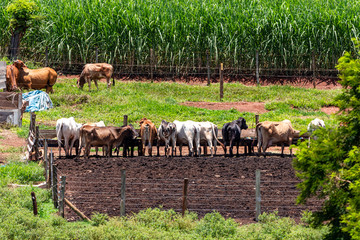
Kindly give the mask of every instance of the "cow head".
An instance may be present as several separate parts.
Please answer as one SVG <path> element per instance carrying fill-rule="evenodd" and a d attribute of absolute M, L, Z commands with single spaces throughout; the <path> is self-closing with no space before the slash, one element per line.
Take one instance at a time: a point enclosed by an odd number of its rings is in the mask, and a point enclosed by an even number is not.
<path fill-rule="evenodd" d="M 162 120 L 161 127 L 162 132 L 165 138 L 171 137 L 169 136 L 175 131 L 176 127 L 177 126 L 173 123 L 170 123 L 164 120 Z"/>
<path fill-rule="evenodd" d="M 136 139 L 139 135 L 137 131 L 136 131 L 132 124 L 129 124 L 128 127 L 130 128 L 132 136 L 134 136 L 131 138 Z"/>
<path fill-rule="evenodd" d="M 140 126 L 148 119 L 146 118 L 142 118 L 139 123 Z"/>
<path fill-rule="evenodd" d="M 6 69 L 6 90 L 9 91 L 14 91 L 18 90 L 18 88 L 17 83 L 19 70 L 13 65 L 8 65 Z"/>
<path fill-rule="evenodd" d="M 240 119 L 236 120 L 236 124 L 241 128 L 239 129 L 248 129 L 248 127 L 246 123 L 246 120 L 244 118 L 240 117 L 238 118 Z"/>
<path fill-rule="evenodd" d="M 25 68 L 23 67 L 27 67 L 26 66 L 23 61 L 19 60 L 16 60 L 13 65 L 18 69 L 20 69 L 18 70 Z"/>
<path fill-rule="evenodd" d="M 82 89 L 86 81 L 84 76 L 82 75 L 81 74 L 78 80 L 77 79 L 77 84 L 78 88 Z"/>

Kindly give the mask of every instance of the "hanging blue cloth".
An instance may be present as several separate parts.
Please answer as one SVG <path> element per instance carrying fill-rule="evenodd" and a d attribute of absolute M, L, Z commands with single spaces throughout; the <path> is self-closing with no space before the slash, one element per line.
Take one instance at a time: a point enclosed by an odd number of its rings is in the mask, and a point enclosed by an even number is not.
<path fill-rule="evenodd" d="M 29 102 L 29 106 L 26 107 L 25 112 L 33 112 L 47 110 L 51 108 L 53 108 L 53 104 L 48 94 L 45 92 L 39 90 L 35 90 L 27 93 L 23 93 L 22 95 L 22 99 L 23 101 L 27 101 Z"/>

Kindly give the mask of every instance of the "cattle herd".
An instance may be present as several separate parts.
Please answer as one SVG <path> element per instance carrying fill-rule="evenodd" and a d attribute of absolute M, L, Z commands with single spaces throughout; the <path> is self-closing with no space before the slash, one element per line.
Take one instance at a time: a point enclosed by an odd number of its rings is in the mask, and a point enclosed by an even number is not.
<path fill-rule="evenodd" d="M 217 143 L 219 143 L 223 149 L 226 156 L 227 152 L 227 146 L 229 146 L 229 154 L 233 157 L 233 147 L 237 146 L 237 156 L 239 153 L 239 145 L 241 142 L 241 131 L 248 128 L 245 118 L 241 118 L 225 124 L 222 129 L 222 137 L 223 143 L 218 140 L 218 129 L 216 125 L 210 122 L 178 121 L 168 122 L 163 120 L 158 129 L 149 119 L 143 118 L 140 122 L 140 130 L 138 133 L 132 125 L 119 127 L 109 126 L 105 126 L 104 122 L 80 124 L 76 123 L 73 117 L 58 119 L 56 126 L 56 130 L 59 148 L 59 157 L 61 152 L 61 146 L 64 147 L 66 156 L 71 156 L 73 147 L 76 146 L 76 156 L 80 155 L 82 148 L 84 148 L 84 156 L 89 157 L 91 147 L 96 147 L 96 156 L 98 152 L 98 147 L 102 147 L 107 157 L 111 157 L 113 148 L 118 156 L 120 146 L 123 146 L 123 156 L 127 156 L 130 148 L 132 157 L 134 148 L 137 144 L 136 138 L 141 137 L 141 144 L 139 147 L 139 154 L 145 155 L 147 147 L 148 155 L 152 156 L 152 147 L 156 142 L 157 146 L 157 155 L 159 155 L 159 148 L 160 142 L 165 142 L 165 155 L 170 157 L 170 145 L 171 147 L 171 156 L 176 156 L 176 148 L 178 145 L 180 156 L 182 155 L 182 146 L 187 144 L 190 156 L 201 156 L 201 145 L 208 146 L 212 157 L 217 152 Z M 57 75 L 56 71 L 50 68 L 30 69 L 20 60 L 16 60 L 13 64 L 7 66 L 6 75 L 6 87 L 7 91 L 14 91 L 20 88 L 31 89 L 41 89 L 46 88 L 46 92 L 53 93 L 53 85 L 56 83 Z M 265 151 L 273 144 L 281 144 L 282 148 L 281 154 L 283 155 L 285 144 L 291 145 L 293 138 L 299 136 L 299 131 L 294 130 L 289 120 L 285 120 L 281 122 L 273 122 L 267 121 L 256 124 L 256 137 L 258 150 L 258 154 L 265 155 Z M 110 79 L 113 75 L 113 66 L 106 63 L 85 64 L 77 83 L 78 87 L 82 89 L 87 81 L 90 92 L 91 80 L 93 80 L 98 90 L 97 79 L 106 78 L 108 88 L 111 87 Z M 310 134 L 316 129 L 320 127 L 325 127 L 324 121 L 315 118 L 308 126 L 308 131 Z M 115 85 L 114 77 L 113 79 L 113 85 Z"/>
<path fill-rule="evenodd" d="M 163 119 L 158 129 L 149 119 L 144 118 L 139 122 L 140 130 L 138 131 L 131 125 L 119 127 L 111 126 L 105 126 L 104 122 L 80 124 L 76 122 L 74 117 L 57 119 L 56 128 L 59 150 L 59 156 L 61 156 L 61 148 L 63 147 L 67 157 L 72 155 L 72 148 L 76 147 L 76 157 L 80 156 L 82 148 L 84 148 L 84 152 L 83 156 L 86 158 L 90 157 L 90 151 L 91 147 L 95 147 L 97 156 L 99 147 L 103 147 L 103 154 L 111 158 L 113 150 L 119 157 L 119 147 L 123 146 L 123 158 L 130 155 L 133 156 L 134 146 L 139 146 L 139 155 L 146 155 L 146 149 L 149 156 L 152 156 L 152 148 L 156 142 L 157 148 L 157 155 L 160 155 L 159 147 L 161 142 L 165 142 L 165 156 L 169 157 L 171 152 L 171 157 L 176 156 L 176 147 L 178 147 L 180 156 L 182 156 L 182 146 L 187 144 L 189 152 L 189 156 L 201 156 L 201 145 L 208 146 L 212 157 L 216 153 L 218 143 L 220 144 L 226 156 L 228 145 L 230 156 L 233 156 L 233 147 L 237 146 L 237 156 L 239 153 L 239 145 L 241 142 L 241 131 L 248 128 L 245 118 L 241 118 L 225 124 L 222 129 L 223 144 L 218 138 L 218 126 L 210 122 L 178 121 L 168 122 Z M 274 144 L 281 144 L 282 148 L 281 155 L 283 156 L 285 144 L 291 145 L 294 138 L 299 136 L 299 131 L 294 130 L 289 120 L 285 120 L 280 122 L 273 122 L 267 121 L 261 122 L 256 125 L 256 134 L 258 153 L 265 157 L 265 150 Z M 311 133 L 318 128 L 326 126 L 321 119 L 314 119 L 308 126 L 308 132 Z M 138 145 L 137 136 L 141 139 L 140 144 Z"/>

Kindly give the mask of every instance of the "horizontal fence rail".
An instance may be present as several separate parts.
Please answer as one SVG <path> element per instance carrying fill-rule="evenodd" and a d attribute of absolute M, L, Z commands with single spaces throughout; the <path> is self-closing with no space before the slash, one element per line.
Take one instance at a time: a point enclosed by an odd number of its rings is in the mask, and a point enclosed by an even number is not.
<path fill-rule="evenodd" d="M 328 81 L 336 81 L 338 78 L 338 71 L 335 67 L 340 56 L 334 56 L 331 60 L 325 59 L 320 53 L 302 54 L 293 56 L 304 60 L 300 63 L 292 63 L 288 62 L 280 55 L 255 52 L 243 52 L 236 57 L 232 57 L 225 59 L 220 58 L 210 52 L 197 52 L 190 54 L 192 57 L 185 57 L 183 60 L 175 61 L 162 57 L 158 57 L 162 53 L 156 53 L 151 48 L 145 58 L 139 58 L 131 52 L 121 59 L 114 59 L 110 62 L 106 59 L 101 59 L 101 49 L 93 49 L 94 57 L 89 58 L 85 61 L 78 58 L 74 58 L 70 61 L 60 61 L 54 59 L 49 51 L 40 52 L 29 55 L 30 51 L 26 48 L 19 48 L 17 59 L 30 62 L 38 66 L 48 66 L 54 68 L 59 74 L 74 75 L 79 75 L 85 63 L 108 62 L 114 66 L 114 76 L 118 78 L 137 78 L 137 77 L 154 79 L 169 80 L 174 80 L 178 78 L 184 78 L 191 81 L 191 78 L 206 79 L 213 81 L 217 81 L 219 77 L 219 71 L 221 63 L 223 63 L 223 74 L 224 78 L 229 80 L 256 81 L 258 77 L 264 81 L 274 81 L 281 82 L 287 79 L 297 82 L 298 78 L 311 79 L 315 78 L 319 80 Z M 6 52 L 0 53 L 0 56 L 6 57 Z"/>

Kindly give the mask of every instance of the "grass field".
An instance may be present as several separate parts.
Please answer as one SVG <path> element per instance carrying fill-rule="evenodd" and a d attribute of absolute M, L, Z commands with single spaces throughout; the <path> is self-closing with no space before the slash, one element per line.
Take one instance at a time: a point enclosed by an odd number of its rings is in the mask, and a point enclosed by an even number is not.
<path fill-rule="evenodd" d="M 117 82 L 110 92 L 103 83 L 99 83 L 99 91 L 92 85 L 93 89 L 90 93 L 86 85 L 82 91 L 76 87 L 76 79 L 66 79 L 58 81 L 54 88 L 55 93 L 50 96 L 54 105 L 53 109 L 37 113 L 37 121 L 41 123 L 40 128 L 55 128 L 56 119 L 73 116 L 77 122 L 81 123 L 98 121 L 103 120 L 106 125 L 120 126 L 123 122 L 123 115 L 128 115 L 129 122 L 137 126 L 136 122 L 145 117 L 151 120 L 158 126 L 162 119 L 169 121 L 179 120 L 210 121 L 216 124 L 221 128 L 224 123 L 232 121 L 243 116 L 248 122 L 250 127 L 254 127 L 255 113 L 245 112 L 240 112 L 234 109 L 226 110 L 211 110 L 179 105 L 183 102 L 191 101 L 219 102 L 219 84 L 213 84 L 209 87 L 201 85 L 191 85 L 167 82 L 159 83 L 133 82 Z M 313 118 L 318 117 L 324 120 L 329 127 L 337 123 L 333 115 L 328 115 L 320 111 L 320 107 L 334 104 L 334 97 L 342 90 L 326 90 L 310 89 L 287 86 L 247 86 L 237 83 L 226 83 L 224 87 L 224 102 L 236 102 L 240 101 L 257 102 L 266 102 L 265 106 L 268 112 L 260 115 L 260 121 L 269 120 L 277 121 L 287 119 L 291 120 L 295 128 L 305 131 L 307 125 Z M 26 113 L 23 119 L 25 129 L 29 122 L 29 114 Z"/>

